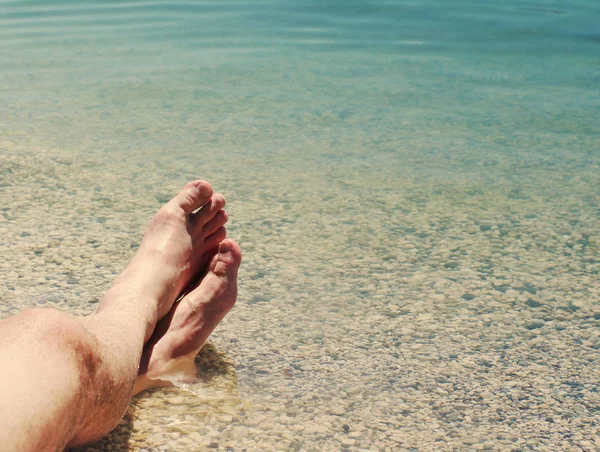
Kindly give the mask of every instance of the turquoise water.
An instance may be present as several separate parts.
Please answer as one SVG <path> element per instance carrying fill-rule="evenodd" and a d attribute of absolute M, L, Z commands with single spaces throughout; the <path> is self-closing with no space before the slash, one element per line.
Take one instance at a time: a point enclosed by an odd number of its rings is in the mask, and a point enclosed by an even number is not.
<path fill-rule="evenodd" d="M 598 245 L 600 241 L 600 9 L 595 1 L 217 1 L 1 1 L 0 6 L 0 144 L 2 152 L 3 255 L 3 316 L 22 307 L 44 304 L 86 313 L 130 257 L 150 215 L 187 180 L 203 176 L 227 196 L 231 237 L 239 239 L 245 254 L 238 305 L 214 336 L 215 348 L 234 363 L 236 401 L 220 419 L 204 411 L 191 421 L 177 409 L 165 424 L 154 418 L 136 448 L 190 450 L 188 430 L 169 430 L 169 425 L 196 425 L 200 446 L 298 450 L 383 449 L 540 448 L 599 447 L 595 442 L 600 341 L 596 333 L 600 316 Z"/>

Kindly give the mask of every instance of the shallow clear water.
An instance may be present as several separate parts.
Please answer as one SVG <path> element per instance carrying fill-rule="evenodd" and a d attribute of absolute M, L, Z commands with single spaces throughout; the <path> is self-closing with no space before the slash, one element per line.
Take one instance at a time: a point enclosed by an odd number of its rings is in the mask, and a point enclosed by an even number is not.
<path fill-rule="evenodd" d="M 0 220 L 3 289 L 1 316 L 26 306 L 46 305 L 87 314 L 133 253 L 149 216 L 187 180 L 203 176 L 228 198 L 229 233 L 244 249 L 239 304 L 215 333 L 212 348 L 203 355 L 204 382 L 188 389 L 157 392 L 134 403 L 127 422 L 96 448 L 125 447 L 154 450 L 187 450 L 199 447 L 312 450 L 508 448 L 597 448 L 600 299 L 599 288 L 600 145 L 599 8 L 594 1 L 330 1 L 142 1 L 120 2 L 0 1 L 0 129 L 2 209 Z"/>

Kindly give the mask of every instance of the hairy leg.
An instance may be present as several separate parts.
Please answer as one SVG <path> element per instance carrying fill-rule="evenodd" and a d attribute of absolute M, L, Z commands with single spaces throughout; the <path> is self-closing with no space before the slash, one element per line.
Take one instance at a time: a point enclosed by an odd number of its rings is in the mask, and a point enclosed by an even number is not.
<path fill-rule="evenodd" d="M 2 403 L 0 407 L 0 443 L 9 450 L 60 450 L 68 445 L 82 444 L 99 438 L 114 428 L 126 410 L 138 369 L 144 343 L 151 337 L 157 322 L 169 312 L 178 295 L 205 269 L 215 252 L 215 247 L 225 239 L 225 199 L 219 194 L 213 195 L 209 184 L 200 180 L 186 185 L 180 193 L 157 213 L 150 224 L 137 254 L 102 300 L 96 313 L 82 319 L 55 310 L 37 309 L 0 321 L 0 392 Z"/>

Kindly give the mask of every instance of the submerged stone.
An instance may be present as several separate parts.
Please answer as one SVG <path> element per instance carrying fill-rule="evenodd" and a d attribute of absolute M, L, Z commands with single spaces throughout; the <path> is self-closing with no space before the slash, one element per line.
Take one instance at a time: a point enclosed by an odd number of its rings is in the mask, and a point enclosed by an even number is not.
<path fill-rule="evenodd" d="M 545 321 L 541 319 L 535 319 L 524 326 L 530 330 L 538 329 L 543 327 L 545 325 Z"/>

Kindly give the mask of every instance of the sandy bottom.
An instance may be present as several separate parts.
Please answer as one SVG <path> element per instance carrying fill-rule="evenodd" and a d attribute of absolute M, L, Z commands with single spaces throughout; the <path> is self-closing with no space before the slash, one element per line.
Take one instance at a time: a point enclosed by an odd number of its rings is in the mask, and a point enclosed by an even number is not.
<path fill-rule="evenodd" d="M 90 313 L 111 282 L 133 255 L 149 217 L 190 178 L 204 177 L 228 197 L 229 233 L 243 248 L 239 301 L 198 359 L 203 381 L 188 387 L 145 392 L 133 401 L 129 413 L 116 430 L 103 441 L 80 450 L 147 450 L 151 451 L 228 450 L 599 450 L 598 428 L 600 356 L 599 211 L 598 172 L 584 165 L 547 169 L 499 160 L 492 169 L 473 161 L 471 170 L 455 170 L 451 179 L 443 170 L 447 161 L 425 172 L 409 153 L 397 164 L 364 161 L 349 153 L 343 161 L 307 163 L 303 156 L 251 155 L 224 159 L 210 150 L 175 158 L 167 153 L 72 153 L 2 143 L 0 162 L 2 185 L 0 225 L 0 317 L 33 306 L 55 307 L 80 315 Z"/>

